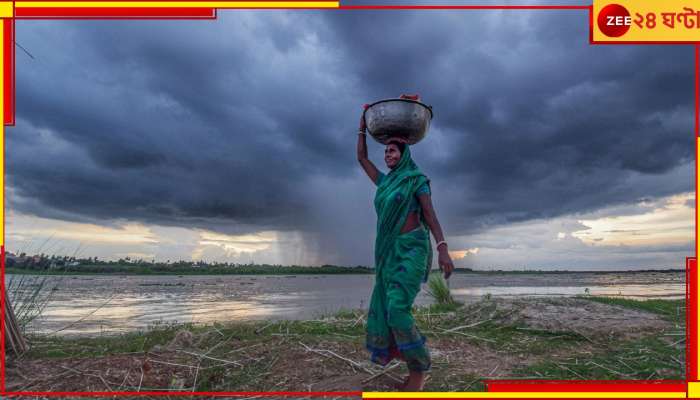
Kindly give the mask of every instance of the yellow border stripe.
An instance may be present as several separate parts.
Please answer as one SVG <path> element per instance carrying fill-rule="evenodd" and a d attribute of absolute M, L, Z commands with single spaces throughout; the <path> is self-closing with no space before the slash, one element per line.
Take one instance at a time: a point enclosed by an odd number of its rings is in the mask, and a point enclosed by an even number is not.
<path fill-rule="evenodd" d="M 364 392 L 362 398 L 369 399 L 414 398 L 489 398 L 493 399 L 514 398 L 686 398 L 686 392 L 463 392 L 459 393 L 455 392 L 435 392 L 431 393 L 427 392 L 423 393 L 419 392 L 400 393 L 392 392 Z"/>
<path fill-rule="evenodd" d="M 16 8 L 104 8 L 108 7 L 119 8 L 220 8 L 296 8 L 304 7 L 323 8 L 339 8 L 339 1 L 242 1 L 238 2 L 230 1 L 184 1 L 180 2 L 136 1 L 79 1 L 18 1 L 14 3 Z"/>

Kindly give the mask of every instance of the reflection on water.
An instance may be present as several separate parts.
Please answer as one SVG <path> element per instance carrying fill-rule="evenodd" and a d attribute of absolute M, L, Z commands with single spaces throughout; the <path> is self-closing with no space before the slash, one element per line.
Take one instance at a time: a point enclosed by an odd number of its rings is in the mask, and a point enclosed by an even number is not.
<path fill-rule="evenodd" d="M 343 309 L 366 308 L 375 278 L 371 275 L 256 276 L 68 276 L 50 277 L 49 289 L 54 285 L 58 287 L 41 318 L 33 323 L 32 328 L 39 333 L 59 332 L 64 335 L 83 334 L 119 333 L 144 329 L 153 324 L 179 322 L 205 323 L 270 319 L 297 319 L 314 318 Z M 487 294 L 498 297 L 531 296 L 572 296 L 586 294 L 586 288 L 591 295 L 619 296 L 630 298 L 683 298 L 685 294 L 685 273 L 569 273 L 561 274 L 456 274 L 449 280 L 454 297 L 465 302 L 475 301 Z M 430 300 L 423 290 L 415 302 L 420 305 L 428 304 Z M 12 275 L 7 275 L 6 280 L 12 279 Z"/>

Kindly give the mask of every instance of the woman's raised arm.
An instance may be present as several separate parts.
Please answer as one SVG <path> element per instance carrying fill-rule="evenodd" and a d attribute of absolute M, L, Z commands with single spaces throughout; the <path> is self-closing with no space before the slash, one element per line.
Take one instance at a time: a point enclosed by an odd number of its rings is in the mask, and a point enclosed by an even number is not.
<path fill-rule="evenodd" d="M 358 134 L 357 151 L 357 157 L 360 164 L 370 179 L 376 184 L 380 174 L 378 170 L 374 164 L 368 159 L 368 155 L 366 143 L 366 128 L 363 116 L 360 120 L 360 125 Z"/>

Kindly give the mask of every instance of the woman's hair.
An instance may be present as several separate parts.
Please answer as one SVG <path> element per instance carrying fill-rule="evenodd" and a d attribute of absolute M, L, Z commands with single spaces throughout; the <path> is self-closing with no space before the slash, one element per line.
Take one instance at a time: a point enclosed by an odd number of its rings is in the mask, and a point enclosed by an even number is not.
<path fill-rule="evenodd" d="M 398 141 L 393 140 L 389 140 L 386 145 L 388 146 L 388 145 L 392 144 L 396 145 L 401 154 L 403 154 L 404 150 L 405 150 L 406 144 Z"/>

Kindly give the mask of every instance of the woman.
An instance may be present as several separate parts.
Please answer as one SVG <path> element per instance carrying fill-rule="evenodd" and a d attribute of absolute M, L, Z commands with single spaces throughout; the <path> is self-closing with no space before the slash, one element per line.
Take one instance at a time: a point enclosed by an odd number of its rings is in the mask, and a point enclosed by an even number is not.
<path fill-rule="evenodd" d="M 385 147 L 385 163 L 391 171 L 385 175 L 367 158 L 366 128 L 361 117 L 357 148 L 358 161 L 371 180 L 378 186 L 374 202 L 378 217 L 375 247 L 375 282 L 368 315 L 366 347 L 372 354 L 372 361 L 385 366 L 394 358 L 399 358 L 407 362 L 409 375 L 398 390 L 419 391 L 423 388 L 426 373 L 431 367 L 430 355 L 425 345 L 425 338 L 416 327 L 411 311 L 413 302 L 420 289 L 421 282 L 426 282 L 432 262 L 432 252 L 429 229 L 437 241 L 438 261 L 446 279 L 450 276 L 454 267 L 439 223 L 432 206 L 430 194 L 429 179 L 422 174 L 411 158 L 409 147 L 402 138 L 392 139 Z"/>

